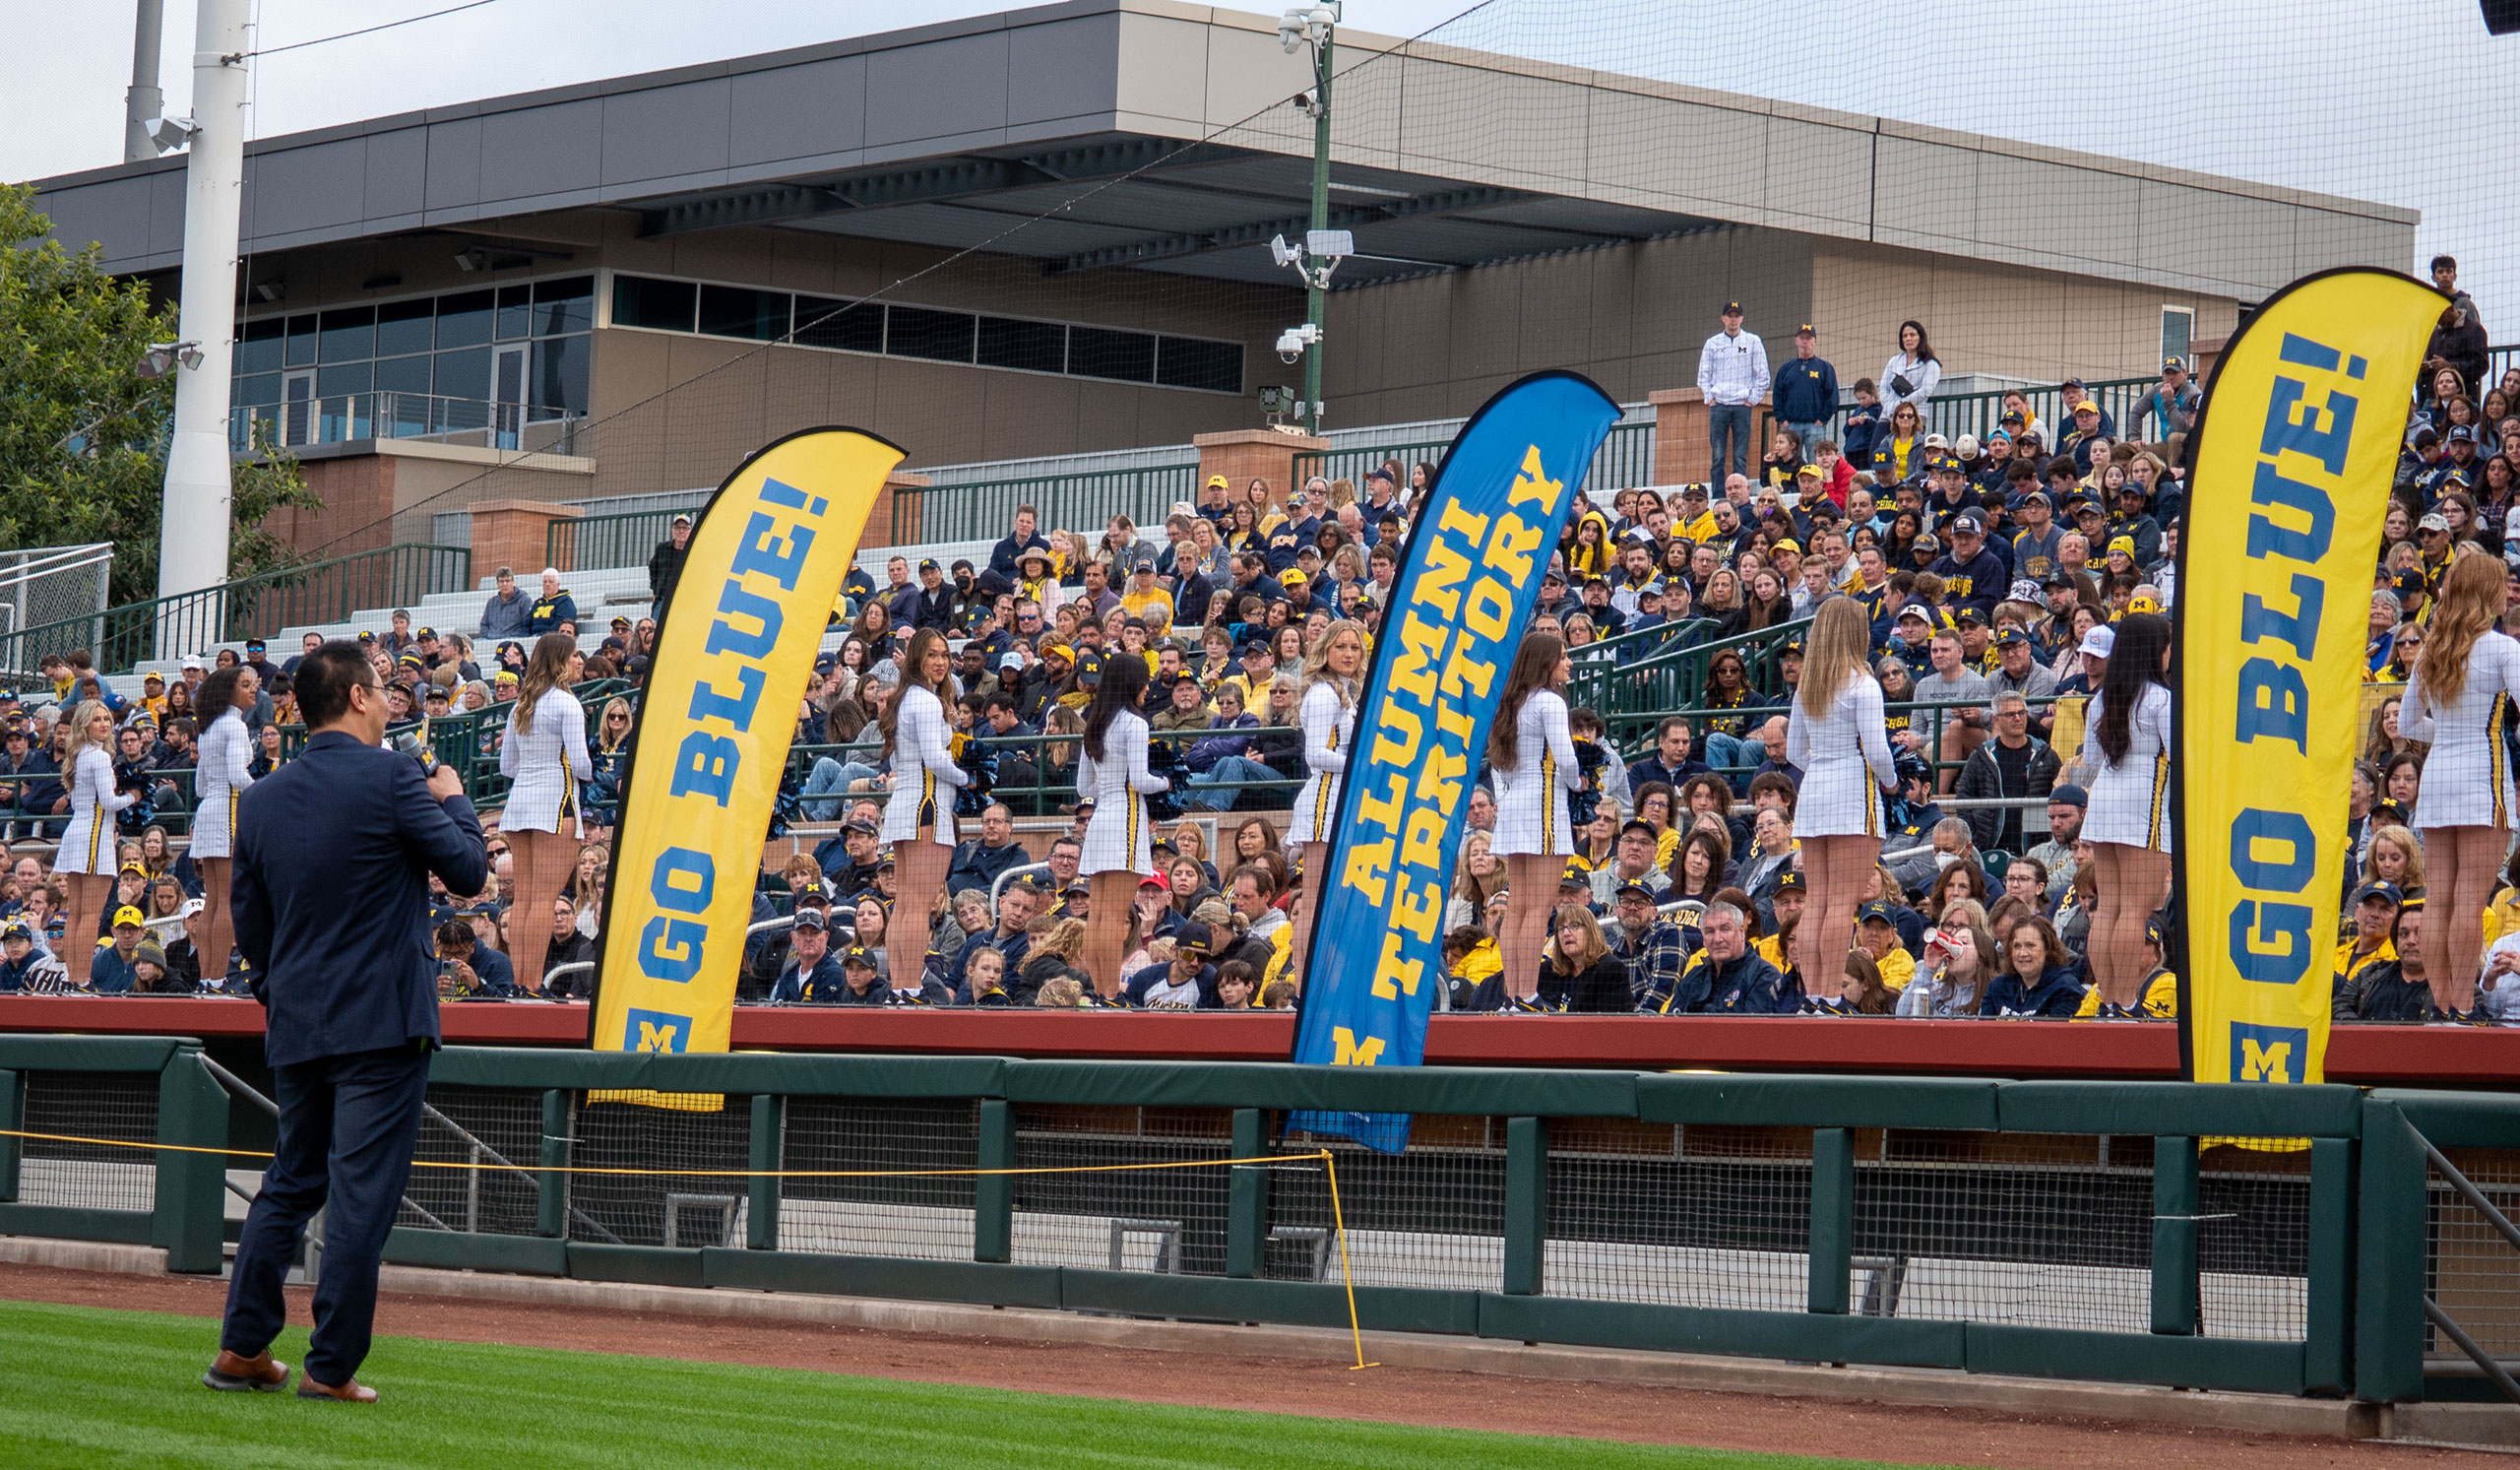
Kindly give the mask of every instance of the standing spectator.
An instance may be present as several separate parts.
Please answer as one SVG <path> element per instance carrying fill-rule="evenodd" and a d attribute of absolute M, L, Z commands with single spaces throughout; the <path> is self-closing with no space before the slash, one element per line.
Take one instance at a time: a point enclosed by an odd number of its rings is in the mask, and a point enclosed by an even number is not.
<path fill-rule="evenodd" d="M 1785 431 L 1794 434 L 1805 459 L 1814 458 L 1825 429 L 1837 414 L 1840 392 L 1834 365 L 1816 355 L 1816 333 L 1811 323 L 1799 326 L 1795 339 L 1796 355 L 1777 369 L 1773 381 L 1772 403 L 1774 415 Z"/>
<path fill-rule="evenodd" d="M 1887 362 L 1878 383 L 1884 415 L 1893 415 L 1903 404 L 1916 407 L 1921 421 L 1926 405 L 1939 381 L 1943 370 L 1921 322 L 1913 319 L 1902 322 L 1899 329 L 1899 350 Z"/>
<path fill-rule="evenodd" d="M 1746 474 L 1751 447 L 1752 409 L 1766 393 L 1772 377 L 1762 339 L 1743 330 L 1743 306 L 1738 300 L 1727 302 L 1721 312 L 1722 330 L 1708 339 L 1702 348 L 1696 385 L 1707 402 L 1712 453 L 1710 475 Z"/>
<path fill-rule="evenodd" d="M 529 607 L 526 621 L 526 632 L 536 637 L 559 630 L 563 623 L 574 625 L 578 618 L 578 609 L 573 598 L 562 585 L 560 574 L 556 568 L 546 567 L 540 574 L 540 597 Z"/>
<path fill-rule="evenodd" d="M 647 568 L 652 601 L 660 613 L 663 610 L 682 569 L 693 528 L 693 518 L 687 514 L 676 514 L 671 520 L 668 537 L 659 543 L 652 552 Z"/>
<path fill-rule="evenodd" d="M 2043 799 L 2054 787 L 2060 763 L 2052 749 L 2029 731 L 2030 707 L 2020 691 L 2008 690 L 1994 696 L 1994 735 L 1972 752 L 1958 780 L 1956 795 L 1963 799 Z M 1964 812 L 1979 848 L 2020 854 L 2025 841 L 2024 807 L 2018 806 L 1973 808 Z"/>

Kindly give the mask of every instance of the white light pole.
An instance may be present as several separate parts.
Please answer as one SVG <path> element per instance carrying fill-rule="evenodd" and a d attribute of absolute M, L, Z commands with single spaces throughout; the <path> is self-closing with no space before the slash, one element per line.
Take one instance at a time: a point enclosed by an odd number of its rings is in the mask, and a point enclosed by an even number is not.
<path fill-rule="evenodd" d="M 176 371 L 176 401 L 161 518 L 158 595 L 163 598 L 219 586 L 227 580 L 232 481 L 228 430 L 246 104 L 247 53 L 252 49 L 248 0 L 198 0 L 194 57 L 194 131 L 190 134 L 178 336 L 199 346 L 199 356 Z M 183 652 L 161 648 L 161 657 Z"/>

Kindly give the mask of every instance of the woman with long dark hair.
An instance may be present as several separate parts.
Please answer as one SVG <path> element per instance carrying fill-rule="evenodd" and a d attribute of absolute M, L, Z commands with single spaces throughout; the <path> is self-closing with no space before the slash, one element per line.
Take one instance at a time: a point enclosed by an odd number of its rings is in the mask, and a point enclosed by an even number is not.
<path fill-rule="evenodd" d="M 2092 919 L 2088 953 L 2106 1016 L 2139 1013 L 2141 984 L 2148 969 L 2144 956 L 2145 923 L 2166 895 L 2173 850 L 2169 803 L 2173 697 L 2163 680 L 2170 654 L 2169 622 L 2156 613 L 2131 613 L 2118 623 L 2102 685 L 2088 704 L 2088 730 L 2080 758 L 2095 769 L 2082 837 L 2093 845 L 2099 868 L 2099 906 Z"/>
<path fill-rule="evenodd" d="M 2413 738 L 2432 741 L 2415 799 L 2414 818 L 2441 914 L 2423 926 L 2418 937 L 2436 1020 L 2463 1021 L 2479 972 L 2480 925 L 2509 841 L 2515 790 L 2503 740 L 2515 695 L 2520 695 L 2520 643 L 2495 630 L 2506 605 L 2505 569 L 2500 559 L 2473 553 L 2455 558 L 2444 580 L 2424 650 L 2417 661 L 2400 715 L 2401 730 Z"/>
<path fill-rule="evenodd" d="M 1087 970 L 1104 987 L 1115 991 L 1121 978 L 1117 972 L 1126 951 L 1131 900 L 1139 878 L 1155 873 L 1151 824 L 1145 810 L 1144 796 L 1170 790 L 1169 780 L 1150 773 L 1148 762 L 1151 728 L 1139 709 L 1150 677 L 1143 658 L 1117 658 L 1107 661 L 1086 717 L 1077 780 L 1079 795 L 1097 803 L 1085 833 L 1080 871 L 1089 878 L 1092 906 L 1084 953 Z"/>
<path fill-rule="evenodd" d="M 970 778 L 953 759 L 946 701 L 958 699 L 951 670 L 953 657 L 944 634 L 927 627 L 913 634 L 902 659 L 900 687 L 883 705 L 875 723 L 881 735 L 881 749 L 891 774 L 891 790 L 879 835 L 896 857 L 899 892 L 893 915 L 892 951 L 913 965 L 928 952 L 931 915 L 948 875 L 956 835 L 952 790 L 968 785 Z"/>
<path fill-rule="evenodd" d="M 1881 688 L 1868 673 L 1870 625 L 1860 603 L 1840 596 L 1823 604 L 1814 617 L 1798 690 L 1788 711 L 1786 761 L 1805 772 L 1794 812 L 1796 834 L 1803 851 L 1809 924 L 1804 927 L 1811 967 L 1819 974 L 1836 974 L 1845 947 L 1853 946 L 1854 917 L 1887 832 L 1886 800 L 1899 787 L 1886 728 Z"/>
<path fill-rule="evenodd" d="M 1899 351 L 1887 362 L 1878 380 L 1883 409 L 1895 415 L 1896 408 L 1914 405 L 1921 414 L 1925 403 L 1931 398 L 1943 370 L 1921 322 L 1912 319 L 1901 322 L 1898 335 Z"/>
<path fill-rule="evenodd" d="M 1498 784 L 1496 828 L 1491 850 L 1506 859 L 1509 899 L 1505 930 L 1498 936 L 1504 967 L 1502 982 L 1507 1004 L 1536 1008 L 1543 949 L 1548 939 L 1551 912 L 1567 861 L 1577 849 L 1566 798 L 1584 785 L 1561 691 L 1572 671 L 1563 640 L 1550 633 L 1527 634 L 1509 671 L 1491 731 L 1487 754 Z"/>
<path fill-rule="evenodd" d="M 250 667 L 222 667 L 206 677 L 199 690 L 197 708 L 216 713 L 199 740 L 197 774 L 198 805 L 193 815 L 189 854 L 204 888 L 204 931 L 199 948 L 204 980 L 213 985 L 223 983 L 233 936 L 229 898 L 236 803 L 254 779 L 249 770 L 254 740 L 243 719 L 258 699 L 259 676 Z"/>
<path fill-rule="evenodd" d="M 1296 797 L 1290 836 L 1304 875 L 1305 906 L 1293 911 L 1292 966 L 1297 975 L 1306 975 L 1311 925 L 1306 922 L 1313 897 L 1326 889 L 1334 824 L 1341 800 L 1341 781 L 1353 741 L 1359 677 L 1363 663 L 1364 631 L 1361 623 L 1346 619 L 1335 623 L 1315 642 L 1302 664 L 1303 692 L 1298 715 L 1308 780 Z"/>
<path fill-rule="evenodd" d="M 578 785 L 593 775 L 584 708 L 569 689 L 580 677 L 585 664 L 570 634 L 544 633 L 535 645 L 509 715 L 500 750 L 500 769 L 512 782 L 499 830 L 510 844 L 516 891 L 511 920 L 516 985 L 530 992 L 538 992 L 555 901 L 569 876 L 584 836 Z"/>

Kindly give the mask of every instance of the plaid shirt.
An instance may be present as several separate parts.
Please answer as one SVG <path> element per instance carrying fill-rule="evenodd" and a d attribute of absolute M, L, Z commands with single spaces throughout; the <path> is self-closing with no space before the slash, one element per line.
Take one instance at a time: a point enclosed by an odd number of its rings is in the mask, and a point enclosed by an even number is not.
<path fill-rule="evenodd" d="M 1631 991 L 1641 1011 L 1661 1012 L 1670 999 L 1690 948 L 1680 927 L 1659 918 L 1632 940 L 1622 925 L 1608 926 L 1609 950 L 1626 968 Z"/>

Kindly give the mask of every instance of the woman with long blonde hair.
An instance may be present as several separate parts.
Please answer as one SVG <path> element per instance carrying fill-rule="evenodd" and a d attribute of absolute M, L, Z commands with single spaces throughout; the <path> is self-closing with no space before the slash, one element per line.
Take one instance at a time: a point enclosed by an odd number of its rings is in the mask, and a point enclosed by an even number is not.
<path fill-rule="evenodd" d="M 555 902 L 570 875 L 585 834 L 578 786 L 593 775 L 584 708 L 569 689 L 581 676 L 585 662 L 570 634 L 544 633 L 534 646 L 500 747 L 500 768 L 512 782 L 499 829 L 510 845 L 517 901 L 510 923 L 518 987 L 538 993 Z"/>
<path fill-rule="evenodd" d="M 117 792 L 113 768 L 115 722 L 110 709 L 100 701 L 89 700 L 75 706 L 68 721 L 69 744 L 63 765 L 69 772 L 70 819 L 55 855 L 54 873 L 67 879 L 63 959 L 71 989 L 87 988 L 98 922 L 115 881 L 119 856 L 111 832 L 114 814 L 138 800 L 138 793 Z"/>
<path fill-rule="evenodd" d="M 2479 971 L 2480 925 L 2509 841 L 2515 791 L 2503 740 L 2520 687 L 2520 643 L 2496 630 L 2507 605 L 2505 565 L 2498 558 L 2473 553 L 2456 556 L 2443 580 L 2424 649 L 2415 663 L 2400 714 L 2400 731 L 2411 738 L 2432 742 L 2416 799 L 2413 826 L 2421 836 L 2442 916 L 2423 926 L 2419 937 L 2436 1022 L 2463 1022 Z"/>
<path fill-rule="evenodd" d="M 931 912 L 947 878 L 956 838 L 953 792 L 971 781 L 952 756 L 947 702 L 956 698 L 950 648 L 944 635 L 930 627 L 913 634 L 902 660 L 900 687 L 884 704 L 875 721 L 891 776 L 891 790 L 879 835 L 895 855 L 899 884 L 890 936 L 891 950 L 906 967 L 921 965 L 930 943 Z"/>
<path fill-rule="evenodd" d="M 1297 796 L 1290 834 L 1305 880 L 1289 918 L 1293 923 L 1292 965 L 1296 975 L 1306 974 L 1312 918 L 1327 883 L 1333 830 L 1341 800 L 1341 781 L 1349 759 L 1364 655 L 1365 634 L 1361 622 L 1344 618 L 1331 624 L 1312 644 L 1302 663 L 1303 691 L 1298 716 L 1308 780 Z"/>
<path fill-rule="evenodd" d="M 1541 966 L 1554 901 L 1568 861 L 1577 849 L 1565 798 L 1584 784 L 1561 691 L 1572 671 L 1564 641 L 1551 633 L 1535 633 L 1525 636 L 1507 677 L 1490 735 L 1488 757 L 1498 782 L 1496 822 L 1491 850 L 1506 859 L 1508 903 L 1504 931 L 1497 936 L 1504 965 L 1502 983 L 1507 1008 L 1537 1008 Z"/>
<path fill-rule="evenodd" d="M 1795 806 L 1794 829 L 1802 849 L 1808 896 L 1803 927 L 1810 973 L 1834 975 L 1854 941 L 1854 917 L 1887 832 L 1887 798 L 1899 785 L 1887 733 L 1882 689 L 1869 672 L 1870 623 L 1860 603 L 1839 596 L 1823 603 L 1813 618 L 1798 690 L 1788 711 L 1787 762 L 1805 772 Z"/>

